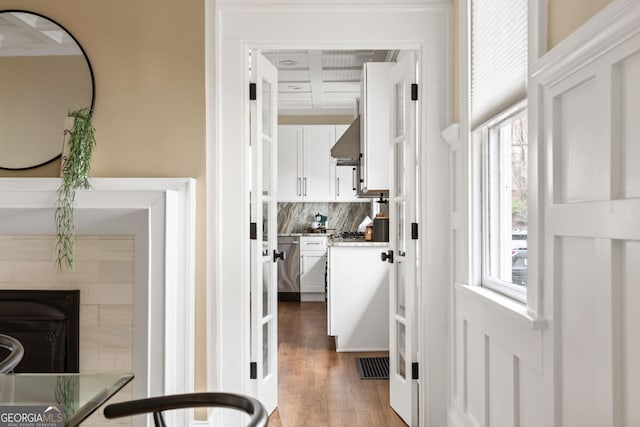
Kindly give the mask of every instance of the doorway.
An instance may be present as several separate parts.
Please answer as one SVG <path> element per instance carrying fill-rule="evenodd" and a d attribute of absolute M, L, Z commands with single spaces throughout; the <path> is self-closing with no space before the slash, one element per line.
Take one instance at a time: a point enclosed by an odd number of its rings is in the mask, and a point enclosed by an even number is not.
<path fill-rule="evenodd" d="M 434 207 L 448 205 L 447 191 L 440 189 L 442 182 L 428 179 L 448 176 L 446 147 L 438 146 L 440 130 L 449 124 L 450 99 L 449 77 L 450 1 L 410 1 L 405 4 L 388 6 L 378 2 L 373 6 L 360 1 L 322 6 L 309 3 L 290 2 L 287 6 L 262 4 L 244 7 L 240 2 L 219 2 L 208 5 L 208 62 L 211 66 L 207 74 L 209 91 L 208 152 L 207 157 L 208 183 L 208 246 L 215 259 L 208 277 L 212 317 L 209 338 L 211 345 L 208 361 L 209 388 L 244 393 L 250 391 L 249 300 L 248 243 L 249 231 L 247 225 L 249 221 L 247 183 L 250 178 L 247 146 L 249 125 L 245 107 L 248 91 L 244 80 L 248 49 L 299 48 L 335 49 L 360 48 L 410 49 L 417 51 L 424 66 L 418 72 L 423 107 L 419 121 L 419 137 L 426 145 L 419 160 L 427 172 L 420 177 L 426 196 L 422 201 L 422 233 L 433 231 L 435 238 L 431 244 L 426 239 L 420 242 L 420 253 L 436 255 L 428 262 L 424 261 L 430 281 L 445 284 L 448 273 L 441 242 L 446 242 L 446 218 Z M 437 333 L 429 348 L 446 349 L 446 337 L 440 338 L 442 323 L 436 321 L 446 316 L 446 294 L 428 302 L 435 307 L 420 318 L 419 342 L 424 342 L 432 327 Z M 423 424 L 445 413 L 429 395 L 422 395 L 420 413 L 428 415 Z M 438 352 L 422 358 L 442 371 L 447 359 Z M 440 397 L 446 396 L 446 379 L 435 375 L 433 383 L 429 377 L 430 390 L 441 390 Z M 419 306 L 425 307 L 429 296 L 426 292 L 420 295 Z M 421 363 L 420 372 L 423 383 L 429 368 Z"/>

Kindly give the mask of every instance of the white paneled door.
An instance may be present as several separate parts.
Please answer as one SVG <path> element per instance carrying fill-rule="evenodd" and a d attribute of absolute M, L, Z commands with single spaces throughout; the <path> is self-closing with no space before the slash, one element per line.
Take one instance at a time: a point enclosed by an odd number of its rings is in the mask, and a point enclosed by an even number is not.
<path fill-rule="evenodd" d="M 251 219 L 251 293 L 250 301 L 251 331 L 251 376 L 254 396 L 262 402 L 270 413 L 276 408 L 278 383 L 277 370 L 277 262 L 285 257 L 277 252 L 277 109 L 277 69 L 258 52 L 252 52 L 251 61 L 250 107 L 251 111 L 251 201 L 250 211 Z"/>
<path fill-rule="evenodd" d="M 409 426 L 418 425 L 417 383 L 413 378 L 413 363 L 417 361 L 417 324 L 416 320 L 417 284 L 417 239 L 412 239 L 412 224 L 417 222 L 417 199 L 418 195 L 416 175 L 417 169 L 416 142 L 416 102 L 412 100 L 412 85 L 416 80 L 416 55 L 412 52 L 398 62 L 390 71 L 390 80 L 392 87 L 390 157 L 391 157 L 389 206 L 390 220 L 390 251 L 381 257 L 392 263 L 390 278 L 390 362 L 389 370 L 390 382 L 390 404 Z"/>

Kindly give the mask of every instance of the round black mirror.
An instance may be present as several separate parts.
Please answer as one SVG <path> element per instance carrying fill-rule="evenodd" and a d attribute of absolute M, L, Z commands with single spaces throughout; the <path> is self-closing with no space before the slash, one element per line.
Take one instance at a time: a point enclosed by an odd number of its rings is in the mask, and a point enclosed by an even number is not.
<path fill-rule="evenodd" d="M 0 169 L 18 170 L 38 167 L 57 159 L 62 154 L 65 123 L 69 112 L 84 107 L 93 108 L 95 88 L 92 68 L 84 51 L 73 35 L 55 21 L 36 13 L 19 10 L 0 10 Z"/>

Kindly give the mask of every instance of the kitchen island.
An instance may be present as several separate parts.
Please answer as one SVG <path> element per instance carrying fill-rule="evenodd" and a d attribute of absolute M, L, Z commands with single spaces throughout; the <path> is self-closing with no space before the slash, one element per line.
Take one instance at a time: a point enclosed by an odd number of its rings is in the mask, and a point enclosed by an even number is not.
<path fill-rule="evenodd" d="M 381 261 L 380 254 L 388 250 L 388 242 L 352 241 L 345 239 L 334 240 L 329 238 L 327 271 L 328 291 L 328 334 L 336 338 L 336 351 L 386 351 L 389 347 L 389 263 Z"/>

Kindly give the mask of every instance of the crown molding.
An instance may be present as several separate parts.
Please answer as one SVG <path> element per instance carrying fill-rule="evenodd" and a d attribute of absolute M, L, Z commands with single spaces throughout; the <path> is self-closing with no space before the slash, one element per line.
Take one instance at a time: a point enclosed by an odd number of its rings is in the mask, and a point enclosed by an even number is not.
<path fill-rule="evenodd" d="M 640 3 L 636 0 L 616 0 L 606 7 L 556 46 L 544 55 L 534 64 L 530 68 L 530 77 L 542 85 L 549 86 L 553 85 L 570 74 L 592 62 L 625 41 L 640 33 Z"/>

